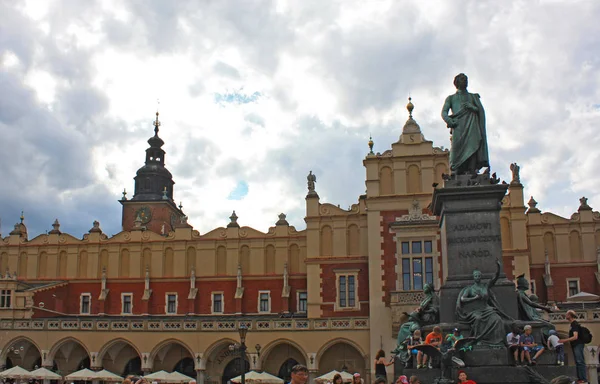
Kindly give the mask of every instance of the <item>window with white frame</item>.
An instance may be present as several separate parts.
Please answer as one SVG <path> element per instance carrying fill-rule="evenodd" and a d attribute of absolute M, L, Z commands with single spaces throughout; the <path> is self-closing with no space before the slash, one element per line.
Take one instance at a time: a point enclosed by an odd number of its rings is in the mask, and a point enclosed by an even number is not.
<path fill-rule="evenodd" d="M 300 291 L 297 293 L 298 297 L 298 306 L 297 311 L 301 313 L 306 313 L 307 311 L 307 292 L 305 291 Z"/>
<path fill-rule="evenodd" d="M 223 293 L 221 292 L 213 292 L 212 295 L 212 313 L 218 314 L 219 313 L 223 313 L 224 311 L 223 298 Z"/>
<path fill-rule="evenodd" d="M 402 278 L 402 289 L 406 291 L 411 290 L 422 290 L 425 284 L 433 284 L 433 279 L 434 275 L 433 268 L 433 240 L 413 240 L 411 241 L 402 241 L 400 252 L 401 256 Z"/>
<path fill-rule="evenodd" d="M 122 293 L 121 297 L 122 309 L 121 313 L 124 314 L 132 314 L 133 307 L 133 303 L 132 298 L 133 298 L 133 294 L 129 293 Z"/>
<path fill-rule="evenodd" d="M 271 310 L 271 308 L 270 291 L 259 291 L 259 307 L 258 309 L 260 313 L 269 313 Z"/>
<path fill-rule="evenodd" d="M 358 270 L 338 270 L 336 273 L 336 283 L 337 293 L 336 308 L 341 310 L 348 309 L 354 309 L 358 308 L 357 292 L 358 278 Z"/>
<path fill-rule="evenodd" d="M 570 297 L 580 293 L 579 280 L 580 279 L 567 279 L 568 298 L 569 297 Z"/>
<path fill-rule="evenodd" d="M 87 293 L 83 293 L 80 297 L 80 314 L 90 314 L 91 310 L 91 294 Z"/>
<path fill-rule="evenodd" d="M 166 304 L 165 308 L 166 314 L 176 314 L 177 312 L 178 301 L 178 297 L 176 293 L 167 293 L 166 296 Z"/>
<path fill-rule="evenodd" d="M 0 290 L 0 308 L 11 308 L 12 304 L 12 290 Z"/>

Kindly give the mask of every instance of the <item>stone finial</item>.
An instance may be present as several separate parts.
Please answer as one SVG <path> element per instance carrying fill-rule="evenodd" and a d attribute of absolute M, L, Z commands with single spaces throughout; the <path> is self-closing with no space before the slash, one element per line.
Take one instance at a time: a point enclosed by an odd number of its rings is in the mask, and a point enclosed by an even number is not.
<path fill-rule="evenodd" d="M 102 290 L 106 289 L 107 274 L 106 267 L 107 266 L 103 266 L 102 269 L 101 284 L 101 288 Z"/>
<path fill-rule="evenodd" d="M 372 138 L 371 134 L 369 140 L 368 144 L 370 151 L 369 150 L 369 155 L 374 155 L 373 149 L 374 145 L 374 143 L 372 139 Z"/>
<path fill-rule="evenodd" d="M 178 207 L 181 211 L 183 207 L 181 200 L 180 203 Z"/>
<path fill-rule="evenodd" d="M 162 200 L 169 200 L 168 193 L 166 185 L 163 190 Z"/>
<path fill-rule="evenodd" d="M 278 215 L 279 219 L 276 223 L 276 226 L 285 226 L 289 225 L 289 224 L 286 219 L 286 215 L 283 213 L 281 213 Z"/>
<path fill-rule="evenodd" d="M 289 285 L 289 279 L 288 266 L 287 262 L 285 263 L 284 264 L 284 269 L 283 273 L 284 287 L 290 286 Z"/>
<path fill-rule="evenodd" d="M 241 288 L 242 286 L 242 271 L 241 266 L 242 265 L 238 264 L 237 269 L 237 274 L 236 278 L 237 282 L 237 289 Z"/>
<path fill-rule="evenodd" d="M 193 289 L 195 288 L 196 276 L 195 272 L 195 268 L 193 265 L 191 269 L 190 279 L 190 283 L 191 289 Z"/>
<path fill-rule="evenodd" d="M 528 202 L 528 205 L 529 207 L 527 211 L 528 215 L 530 213 L 538 213 L 542 212 L 537 208 L 537 201 L 531 196 Z"/>
<path fill-rule="evenodd" d="M 126 198 L 127 194 L 125 187 L 122 193 L 122 200 L 127 200 L 127 196 Z"/>
<path fill-rule="evenodd" d="M 588 205 L 588 200 L 586 197 L 582 197 L 578 200 L 580 201 L 580 205 L 578 209 L 578 211 L 591 211 L 592 209 L 593 208 Z"/>
<path fill-rule="evenodd" d="M 412 118 L 412 112 L 414 109 L 414 104 L 412 103 L 412 99 L 410 96 L 408 99 L 409 101 L 406 107 L 409 113 L 409 118 L 413 119 Z"/>
<path fill-rule="evenodd" d="M 412 111 L 414 110 L 414 104 L 412 103 L 412 99 L 413 98 L 409 97 L 409 101 L 406 107 L 409 113 L 409 116 L 403 128 L 402 134 L 420 134 L 421 132 L 420 127 L 417 122 L 413 119 Z"/>
<path fill-rule="evenodd" d="M 545 256 L 544 269 L 545 270 L 543 278 L 544 278 L 545 285 L 548 287 L 553 286 L 553 282 L 551 274 L 551 267 L 549 259 L 549 254 L 547 249 L 546 248 L 544 252 Z"/>
<path fill-rule="evenodd" d="M 237 224 L 238 217 L 235 212 L 235 209 L 230 217 L 230 222 L 227 226 L 227 228 L 238 228 L 240 227 L 238 223 Z"/>
<path fill-rule="evenodd" d="M 511 163 L 510 168 L 510 169 L 512 173 L 512 177 L 511 184 L 515 185 L 516 184 L 520 184 L 520 166 L 515 162 L 516 163 Z"/>
<path fill-rule="evenodd" d="M 99 221 L 95 220 L 93 222 L 93 226 L 89 231 L 89 233 L 102 233 L 102 230 L 101 230 Z M 141 227 L 141 218 L 138 216 L 139 217 L 135 219 L 137 220 L 139 219 L 140 225 Z"/>
<path fill-rule="evenodd" d="M 59 219 L 55 219 L 54 223 L 52 225 L 53 229 L 48 232 L 50 234 L 61 234 L 60 228 L 60 224 L 58 220 Z"/>
<path fill-rule="evenodd" d="M 150 276 L 149 267 L 150 266 L 146 265 L 145 270 L 145 290 L 149 290 Z"/>
<path fill-rule="evenodd" d="M 317 181 L 316 175 L 312 173 L 312 169 L 307 176 L 307 180 L 308 192 L 307 197 L 318 197 L 318 195 L 315 190 L 315 184 Z"/>

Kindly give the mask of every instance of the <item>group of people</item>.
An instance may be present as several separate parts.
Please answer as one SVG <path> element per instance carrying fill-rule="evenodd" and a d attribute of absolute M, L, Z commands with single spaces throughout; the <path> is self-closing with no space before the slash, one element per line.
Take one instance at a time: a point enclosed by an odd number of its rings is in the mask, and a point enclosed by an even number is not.
<path fill-rule="evenodd" d="M 456 342 L 464 338 L 459 328 L 454 328 L 452 332 L 448 334 L 444 337 L 441 327 L 435 326 L 431 332 L 427 334 L 423 341 L 421 330 L 417 329 L 413 331 L 412 335 L 409 335 L 403 343 L 410 353 L 411 357 L 416 359 L 418 369 L 432 368 L 432 359 L 421 351 L 420 351 L 414 347 L 425 344 L 433 346 L 442 351 L 445 351 L 455 347 Z M 405 364 L 408 366 L 411 362 L 412 358 Z"/>

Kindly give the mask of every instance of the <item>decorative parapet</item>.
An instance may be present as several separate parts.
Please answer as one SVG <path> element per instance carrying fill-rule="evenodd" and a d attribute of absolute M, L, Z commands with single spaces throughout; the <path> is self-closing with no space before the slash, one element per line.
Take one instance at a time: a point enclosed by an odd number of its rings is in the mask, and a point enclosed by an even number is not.
<path fill-rule="evenodd" d="M 153 320 L 143 319 L 93 319 L 83 320 L 67 319 L 63 320 L 51 319 L 19 320 L 4 319 L 0 321 L 0 330 L 14 330 L 81 331 L 104 331 L 125 332 L 148 331 L 168 331 L 195 332 L 199 331 L 220 332 L 235 332 L 242 324 L 254 331 L 291 330 L 307 331 L 322 330 L 369 330 L 369 318 L 333 318 L 329 319 L 261 319 L 243 320 L 177 319 Z"/>
<path fill-rule="evenodd" d="M 425 297 L 423 291 L 396 291 L 391 293 L 391 305 L 418 305 Z"/>

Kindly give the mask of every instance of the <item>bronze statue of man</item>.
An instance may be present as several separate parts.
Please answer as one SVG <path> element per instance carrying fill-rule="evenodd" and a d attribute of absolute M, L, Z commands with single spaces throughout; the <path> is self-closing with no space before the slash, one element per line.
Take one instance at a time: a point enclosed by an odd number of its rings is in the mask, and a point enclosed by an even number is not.
<path fill-rule="evenodd" d="M 452 173 L 461 174 L 476 174 L 482 167 L 489 167 L 489 161 L 484 111 L 479 94 L 472 94 L 467 91 L 468 79 L 466 75 L 462 73 L 455 77 L 454 84 L 457 89 L 456 93 L 447 97 L 442 110 L 442 117 L 451 131 L 452 143 L 450 154 L 450 164 Z M 452 109 L 452 115 L 448 114 Z"/>

